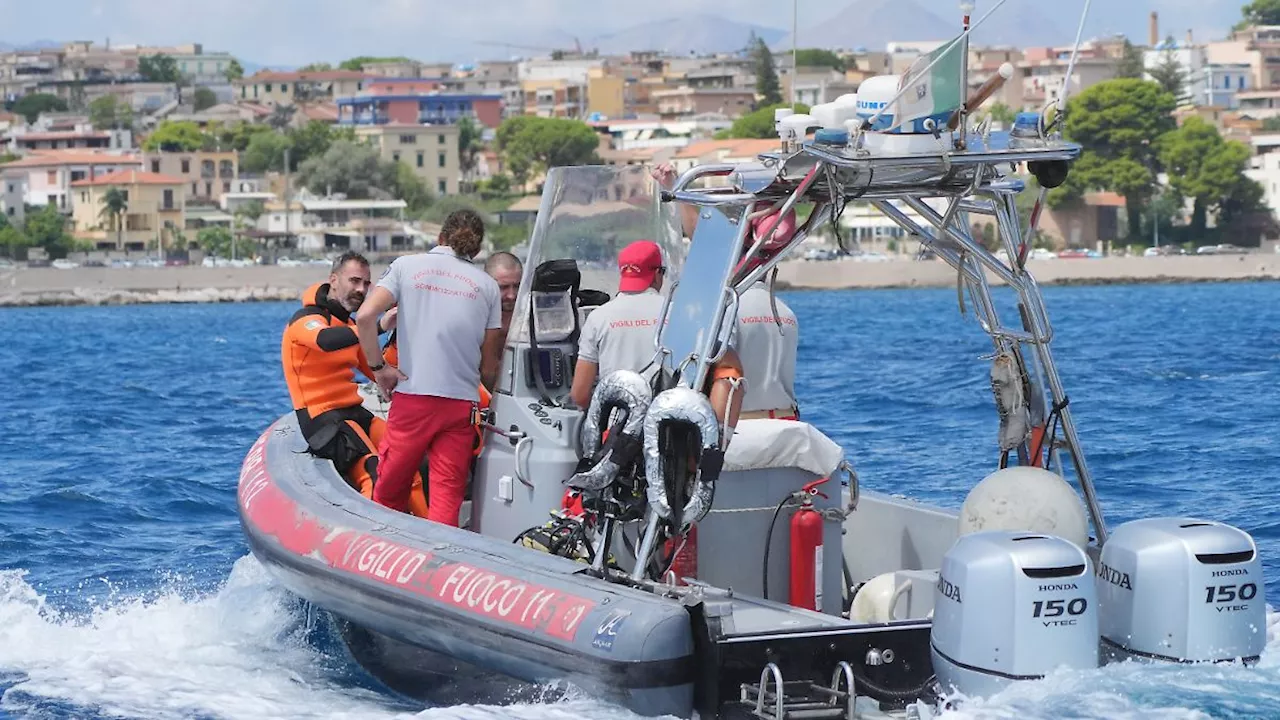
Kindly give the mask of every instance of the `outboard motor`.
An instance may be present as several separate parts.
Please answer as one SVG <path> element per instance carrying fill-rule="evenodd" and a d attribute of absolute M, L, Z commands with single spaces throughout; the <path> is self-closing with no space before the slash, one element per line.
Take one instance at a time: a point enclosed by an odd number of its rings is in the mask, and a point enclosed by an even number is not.
<path fill-rule="evenodd" d="M 1093 668 L 1098 666 L 1098 629 L 1094 578 L 1087 555 L 1073 543 L 1058 537 L 1029 532 L 985 531 L 960 537 L 944 557 L 935 592 L 931 645 L 933 667 L 943 692 L 958 691 L 964 695 L 982 697 L 994 694 L 1014 680 L 1038 679 L 1058 667 Z"/>
<path fill-rule="evenodd" d="M 1120 660 L 1132 657 L 1178 662 L 1257 661 L 1266 643 L 1266 613 L 1262 570 L 1253 539 L 1243 531 L 1221 523 L 1183 518 L 1155 518 L 1131 521 L 1116 528 L 1103 547 L 1098 570 L 1100 628 L 1105 658 Z"/>

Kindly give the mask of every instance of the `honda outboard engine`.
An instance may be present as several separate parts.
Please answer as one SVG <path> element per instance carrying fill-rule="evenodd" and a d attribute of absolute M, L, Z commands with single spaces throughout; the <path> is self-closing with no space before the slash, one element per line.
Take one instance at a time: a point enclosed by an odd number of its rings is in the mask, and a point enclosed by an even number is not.
<path fill-rule="evenodd" d="M 960 537 L 944 557 L 936 589 L 930 648 L 933 664 L 942 692 L 957 691 L 969 697 L 986 697 L 999 691 L 1014 680 L 1039 679 L 1057 667 L 1094 668 L 1098 666 L 1098 631 L 1094 578 L 1087 555 L 1075 544 L 1062 538 L 1036 533 L 1001 531 L 984 531 Z"/>
<path fill-rule="evenodd" d="M 1262 570 L 1253 539 L 1245 532 L 1221 523 L 1182 518 L 1157 518 L 1132 521 L 1115 528 L 1102 550 L 1097 571 L 1100 629 L 1106 659 L 1144 658 L 1177 662 L 1257 661 L 1266 641 L 1266 614 Z"/>

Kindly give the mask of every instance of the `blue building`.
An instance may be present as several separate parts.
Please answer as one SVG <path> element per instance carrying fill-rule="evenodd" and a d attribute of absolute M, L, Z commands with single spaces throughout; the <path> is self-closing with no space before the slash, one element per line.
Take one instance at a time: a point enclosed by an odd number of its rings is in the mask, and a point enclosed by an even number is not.
<path fill-rule="evenodd" d="M 373 94 L 337 99 L 339 123 L 345 125 L 378 125 L 390 123 L 409 124 L 456 124 L 462 117 L 470 117 L 482 126 L 494 128 L 502 121 L 502 95 L 433 93 L 429 94 Z"/>

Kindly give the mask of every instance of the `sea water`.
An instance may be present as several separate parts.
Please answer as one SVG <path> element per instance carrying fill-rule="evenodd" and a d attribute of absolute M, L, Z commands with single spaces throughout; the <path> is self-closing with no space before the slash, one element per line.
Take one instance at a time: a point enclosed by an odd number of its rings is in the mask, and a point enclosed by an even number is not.
<path fill-rule="evenodd" d="M 279 335 L 294 306 L 275 304 L 0 309 L 0 356 L 7 408 L 0 419 L 0 716 L 52 718 L 528 718 L 630 718 L 631 714 L 584 696 L 546 706 L 424 708 L 387 692 L 350 662 L 325 618 L 278 587 L 247 551 L 236 516 L 235 487 L 242 455 L 264 427 L 290 408 L 279 366 Z M 1053 347 L 1109 525 L 1142 516 L 1184 514 L 1222 520 L 1254 534 L 1264 559 L 1268 597 L 1280 597 L 1280 441 L 1280 284 L 1051 288 L 1044 291 L 1056 334 Z M 952 290 L 785 293 L 800 321 L 802 338 L 797 383 L 803 415 L 844 447 L 866 486 L 957 508 L 968 488 L 995 468 L 997 421 L 987 379 L 990 343 Z M 1260 668 L 1128 665 L 1056 674 L 967 706 L 952 717 L 1204 718 L 1280 716 L 1280 641 L 1273 626 Z"/>

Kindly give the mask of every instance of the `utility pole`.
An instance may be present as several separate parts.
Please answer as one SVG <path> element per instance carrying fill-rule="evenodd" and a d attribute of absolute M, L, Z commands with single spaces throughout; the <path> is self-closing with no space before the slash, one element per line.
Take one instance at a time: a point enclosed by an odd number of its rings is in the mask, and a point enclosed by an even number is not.
<path fill-rule="evenodd" d="M 795 110 L 797 105 L 797 94 L 798 72 L 797 62 L 798 52 L 798 40 L 797 36 L 798 30 L 798 0 L 793 0 L 792 67 L 791 85 L 790 94 L 790 102 L 793 110 Z"/>

